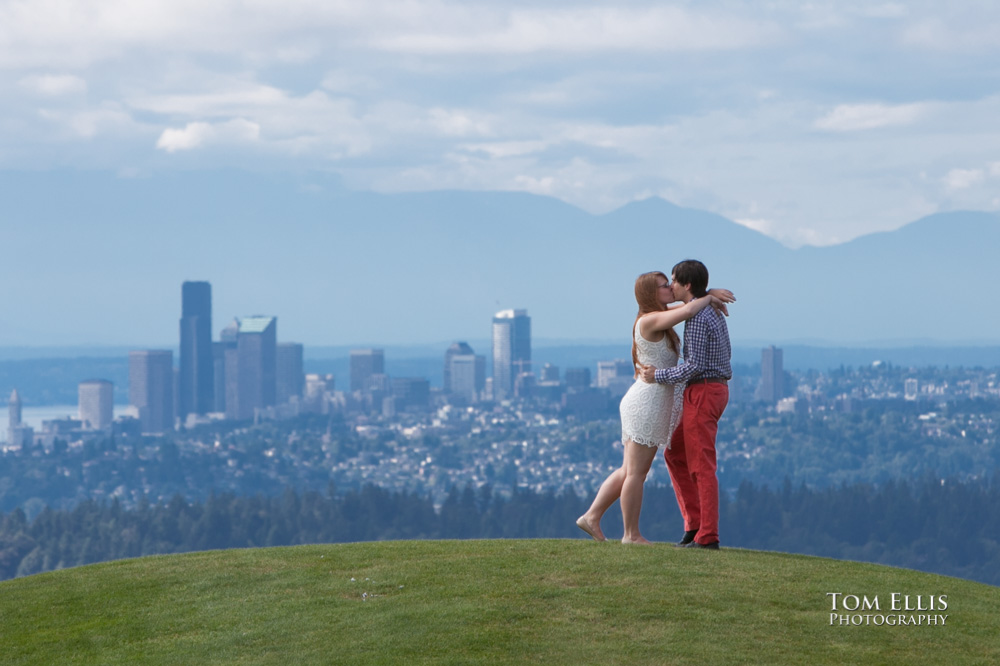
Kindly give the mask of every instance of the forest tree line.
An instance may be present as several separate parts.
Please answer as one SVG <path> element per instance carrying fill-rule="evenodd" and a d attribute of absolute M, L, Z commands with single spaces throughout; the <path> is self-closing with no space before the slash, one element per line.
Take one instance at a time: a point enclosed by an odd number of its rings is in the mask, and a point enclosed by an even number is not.
<path fill-rule="evenodd" d="M 141 502 L 131 509 L 118 502 L 85 501 L 66 511 L 47 508 L 30 521 L 20 507 L 0 517 L 0 580 L 108 560 L 203 550 L 383 540 L 497 538 L 586 538 L 573 523 L 590 501 L 571 493 L 518 491 L 506 498 L 489 488 L 454 487 L 438 508 L 429 497 L 370 486 L 344 493 L 287 490 L 278 496 L 214 494 L 203 501 L 188 502 L 179 495 L 164 503 Z M 857 484 L 815 489 L 789 483 L 775 489 L 744 482 L 732 496 L 723 495 L 720 507 L 722 546 L 788 552 L 892 565 L 1000 585 L 1000 485 L 995 480 L 951 481 L 928 477 L 914 481 L 890 481 L 881 485 Z M 657 542 L 674 542 L 683 530 L 671 488 L 651 485 L 646 488 L 642 521 L 643 534 Z M 605 517 L 604 530 L 610 539 L 621 534 L 621 516 L 616 503 Z"/>

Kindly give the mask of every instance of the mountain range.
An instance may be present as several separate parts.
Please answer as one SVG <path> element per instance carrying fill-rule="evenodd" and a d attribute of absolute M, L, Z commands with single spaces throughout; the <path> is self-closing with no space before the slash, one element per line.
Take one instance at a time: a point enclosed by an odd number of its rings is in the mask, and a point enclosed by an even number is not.
<path fill-rule="evenodd" d="M 651 198 L 596 216 L 552 198 L 522 193 L 449 191 L 391 194 L 350 191 L 333 176 L 312 173 L 271 176 L 235 171 L 178 173 L 129 179 L 102 172 L 0 172 L 0 219 L 5 285 L 0 317 L 0 346 L 108 344 L 176 346 L 182 280 L 209 280 L 213 286 L 213 329 L 220 330 L 235 316 L 266 314 L 279 316 L 278 339 L 316 345 L 393 345 L 489 338 L 491 316 L 500 309 L 527 308 L 536 338 L 571 341 L 627 341 L 635 311 L 632 284 L 641 271 L 669 271 L 675 262 L 693 256 L 710 268 L 712 285 L 730 288 L 738 295 L 728 325 L 737 344 L 996 344 L 1000 338 L 1000 318 L 991 289 L 1000 282 L 1000 214 L 983 212 L 949 212 L 928 216 L 891 232 L 873 233 L 836 246 L 791 248 L 719 215 Z"/>

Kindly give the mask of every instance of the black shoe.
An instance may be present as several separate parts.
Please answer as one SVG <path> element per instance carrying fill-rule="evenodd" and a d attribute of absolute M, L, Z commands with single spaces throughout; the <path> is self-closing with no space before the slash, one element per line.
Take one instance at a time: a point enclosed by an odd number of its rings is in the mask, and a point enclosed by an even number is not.
<path fill-rule="evenodd" d="M 682 547 L 689 548 L 710 549 L 715 550 L 719 550 L 720 546 L 718 541 L 706 544 L 702 544 L 693 540 L 692 542 Z"/>
<path fill-rule="evenodd" d="M 698 530 L 689 530 L 684 533 L 683 538 L 678 542 L 675 545 L 679 547 L 684 547 L 693 542 Z"/>

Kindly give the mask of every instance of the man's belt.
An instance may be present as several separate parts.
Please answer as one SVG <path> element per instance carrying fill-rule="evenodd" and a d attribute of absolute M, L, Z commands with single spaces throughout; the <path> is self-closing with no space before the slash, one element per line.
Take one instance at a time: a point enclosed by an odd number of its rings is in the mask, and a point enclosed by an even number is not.
<path fill-rule="evenodd" d="M 688 385 L 717 383 L 725 385 L 728 384 L 728 380 L 724 378 L 718 377 L 710 377 L 706 378 L 701 378 L 690 381 Z"/>

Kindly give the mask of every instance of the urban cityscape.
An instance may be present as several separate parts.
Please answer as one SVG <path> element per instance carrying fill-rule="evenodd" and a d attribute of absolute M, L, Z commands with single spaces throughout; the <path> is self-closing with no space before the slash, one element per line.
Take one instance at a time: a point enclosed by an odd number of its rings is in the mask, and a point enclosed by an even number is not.
<path fill-rule="evenodd" d="M 117 433 L 156 435 L 213 421 L 259 421 L 294 417 L 302 413 L 341 414 L 362 422 L 373 416 L 390 418 L 399 413 L 422 414 L 444 407 L 451 409 L 487 405 L 492 409 L 506 401 L 543 406 L 582 418 L 590 413 L 603 418 L 611 402 L 622 396 L 635 379 L 630 359 L 598 361 L 594 375 L 588 367 L 559 368 L 547 363 L 535 373 L 532 366 L 531 319 L 525 309 L 508 309 L 497 312 L 492 321 L 491 376 L 487 376 L 486 358 L 465 342 L 456 341 L 444 352 L 442 388 L 433 390 L 425 377 L 390 377 L 385 372 L 385 351 L 374 347 L 350 350 L 349 377 L 338 380 L 331 374 L 305 374 L 302 343 L 278 341 L 276 316 L 237 316 L 212 340 L 212 292 L 210 283 L 190 281 L 182 285 L 178 368 L 174 367 L 174 351 L 167 349 L 132 350 L 128 353 L 129 414 L 114 419 L 113 383 L 106 379 L 88 379 L 78 383 L 78 417 L 46 420 L 38 432 L 21 421 L 21 399 L 15 387 L 9 399 L 9 426 L 4 449 L 15 450 L 35 443 L 50 449 L 56 437 L 76 442 Z M 736 377 L 730 398 L 734 402 L 752 401 L 771 406 L 777 413 L 831 409 L 846 410 L 861 397 L 917 399 L 921 397 L 1000 396 L 994 375 L 969 379 L 956 386 L 938 385 L 907 376 L 902 387 L 858 387 L 824 401 L 821 380 L 816 386 L 792 377 L 783 367 L 782 349 L 771 346 L 762 349 L 758 378 Z"/>
<path fill-rule="evenodd" d="M 306 370 L 302 343 L 278 341 L 277 316 L 234 317 L 211 339 L 211 286 L 206 282 L 183 283 L 178 366 L 171 349 L 134 349 L 127 352 L 128 409 L 115 405 L 116 386 L 101 376 L 78 381 L 78 415 L 25 422 L 21 395 L 15 387 L 9 398 L 7 440 L 0 452 L 0 579 L 113 558 L 186 550 L 362 539 L 524 537 L 580 537 L 573 522 L 608 475 L 623 463 L 618 403 L 634 380 L 631 359 L 611 359 L 561 366 L 532 359 L 531 318 L 524 308 L 495 312 L 488 355 L 461 340 L 446 345 L 434 382 L 416 372 L 389 375 L 386 348 L 354 347 L 335 365 L 344 376 Z M 768 344 L 754 364 L 735 363 L 729 402 L 717 433 L 718 478 L 724 501 L 732 503 L 733 545 L 881 562 L 993 582 L 996 568 L 988 547 L 970 560 L 949 547 L 928 560 L 913 530 L 931 530 L 965 502 L 988 503 L 999 465 L 1000 379 L 997 367 L 903 366 L 880 362 L 821 370 L 785 369 L 785 349 Z M 661 459 L 646 477 L 651 535 L 662 541 L 678 530 L 669 477 Z M 889 545 L 877 521 L 866 521 L 864 530 L 808 536 L 819 510 L 828 526 L 840 521 L 839 506 L 877 518 L 886 502 L 906 509 L 894 529 L 907 533 Z M 366 517 L 352 527 L 315 520 L 318 501 L 328 510 Z M 258 524 L 275 521 L 249 542 L 222 527 Z M 743 528 L 790 518 L 793 511 L 798 529 L 762 531 Z M 146 531 L 160 525 L 164 532 L 143 536 L 115 521 L 123 511 Z M 85 525 L 108 532 L 100 548 Z M 991 532 L 986 522 L 968 527 L 976 534 Z M 429 362 L 401 367 L 431 372 Z M 290 519 L 301 525 L 296 532 L 281 527 Z M 607 515 L 611 534 L 621 516 Z M 418 521 L 408 506 L 425 507 Z M 73 540 L 61 525 L 73 523 Z M 112 365 L 121 378 L 123 362 Z"/>
<path fill-rule="evenodd" d="M 440 502 L 454 486 L 469 484 L 509 495 L 520 487 L 537 492 L 569 490 L 586 497 L 620 461 L 617 404 L 635 378 L 630 358 L 598 361 L 595 367 L 532 367 L 531 318 L 524 309 L 502 309 L 492 318 L 491 376 L 487 376 L 487 358 L 462 341 L 452 342 L 443 355 L 442 387 L 432 387 L 427 377 L 389 377 L 383 348 L 351 349 L 348 377 L 304 372 L 303 344 L 279 341 L 277 316 L 237 316 L 221 329 L 216 341 L 212 335 L 212 291 L 209 282 L 182 283 L 178 368 L 171 349 L 141 349 L 128 352 L 128 410 L 115 418 L 112 381 L 98 377 L 78 383 L 78 416 L 45 420 L 37 431 L 22 420 L 22 400 L 15 387 L 9 398 L 9 427 L 3 448 L 9 453 L 79 447 L 106 439 L 155 442 L 167 435 L 185 451 L 209 451 L 219 463 L 214 483 L 221 489 L 240 489 L 244 468 L 226 455 L 239 453 L 242 431 L 270 423 L 299 423 L 298 433 L 284 434 L 267 446 L 268 457 L 284 458 L 345 489 L 370 484 L 406 492 L 428 492 Z M 960 400 L 1000 400 L 997 372 L 973 368 L 948 374 L 896 368 L 889 374 L 875 367 L 852 375 L 819 372 L 791 373 L 784 369 L 782 348 L 770 346 L 761 349 L 759 366 L 737 374 L 731 384 L 730 407 L 720 435 L 720 467 L 742 469 L 771 454 L 755 425 L 785 416 L 821 419 L 878 405 L 910 404 L 917 409 L 912 418 L 924 435 L 943 436 L 955 430 L 993 440 L 993 419 L 983 417 L 958 426 L 936 406 Z M 144 496 L 163 501 L 184 488 L 141 482 L 94 488 L 88 496 L 136 503 Z M 291 445 L 284 451 L 279 438 L 291 442 L 310 429 L 321 431 L 323 453 L 303 462 Z M 351 438 L 377 442 L 353 452 L 332 442 L 331 423 Z M 654 466 L 649 482 L 667 484 L 666 474 Z M 275 490 L 293 478 L 272 472 Z M 730 486 L 735 487 L 742 475 L 733 474 Z M 308 427 L 299 421 L 312 415 Z"/>

